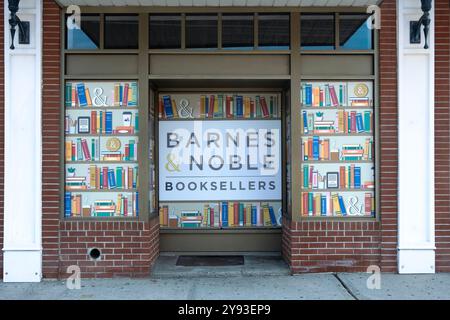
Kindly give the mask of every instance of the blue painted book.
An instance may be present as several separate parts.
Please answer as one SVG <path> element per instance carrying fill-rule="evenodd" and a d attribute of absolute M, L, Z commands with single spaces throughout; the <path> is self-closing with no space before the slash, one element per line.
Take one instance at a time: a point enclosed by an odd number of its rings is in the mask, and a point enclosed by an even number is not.
<path fill-rule="evenodd" d="M 208 117 L 209 115 L 209 99 L 206 95 L 205 97 L 205 117 Z"/>
<path fill-rule="evenodd" d="M 70 83 L 66 83 L 65 88 L 65 107 L 71 107 L 72 105 L 72 84 Z"/>
<path fill-rule="evenodd" d="M 228 203 L 226 202 L 222 202 L 222 227 L 228 227 Z"/>
<path fill-rule="evenodd" d="M 312 85 L 305 85 L 305 97 L 307 107 L 312 105 Z"/>
<path fill-rule="evenodd" d="M 308 125 L 307 112 L 305 111 L 302 112 L 303 118 L 303 130 L 306 135 L 308 132 Z"/>
<path fill-rule="evenodd" d="M 135 197 L 135 201 L 136 213 L 136 217 L 140 216 L 139 215 L 139 194 L 140 193 L 136 192 Z"/>
<path fill-rule="evenodd" d="M 124 105 L 123 100 L 123 94 L 124 90 L 123 89 L 123 85 L 120 85 L 119 88 L 119 104 L 120 106 Z"/>
<path fill-rule="evenodd" d="M 113 127 L 112 122 L 113 115 L 112 111 L 106 111 L 105 114 L 105 133 L 108 134 L 112 134 L 113 132 Z"/>
<path fill-rule="evenodd" d="M 115 178 L 114 171 L 113 169 L 109 169 L 108 172 L 108 184 L 110 188 L 111 189 L 115 189 L 116 187 L 116 183 Z"/>
<path fill-rule="evenodd" d="M 76 87 L 77 87 L 77 92 L 78 96 L 79 104 L 80 107 L 84 107 L 88 105 L 86 96 L 85 87 L 83 83 L 78 83 Z"/>
<path fill-rule="evenodd" d="M 65 192 L 65 217 L 70 217 L 71 215 L 72 210 L 71 209 L 71 192 Z"/>
<path fill-rule="evenodd" d="M 371 130 L 371 120 L 370 122 L 371 116 L 371 112 L 369 111 L 365 111 L 364 114 L 364 129 L 366 132 L 370 132 Z"/>
<path fill-rule="evenodd" d="M 138 172 L 138 167 L 134 167 L 133 169 L 133 173 L 132 186 L 133 188 L 137 188 Z"/>
<path fill-rule="evenodd" d="M 322 216 L 326 216 L 327 210 L 327 203 L 326 196 L 322 195 L 321 198 L 321 214 Z"/>
<path fill-rule="evenodd" d="M 255 226 L 257 225 L 257 207 L 253 205 L 251 207 L 251 224 Z"/>
<path fill-rule="evenodd" d="M 139 132 L 139 115 L 137 111 L 135 114 L 134 121 L 135 119 L 135 125 L 134 132 L 137 133 Z"/>
<path fill-rule="evenodd" d="M 242 226 L 244 225 L 244 205 L 245 204 L 241 203 L 239 205 L 239 225 Z"/>
<path fill-rule="evenodd" d="M 164 111 L 167 119 L 168 118 L 172 118 L 174 117 L 171 100 L 170 96 L 166 95 L 164 96 L 163 97 L 163 101 Z"/>
<path fill-rule="evenodd" d="M 341 212 L 342 215 L 345 216 L 347 215 L 346 209 L 342 196 L 338 196 L 338 199 Z"/>
<path fill-rule="evenodd" d="M 275 226 L 277 225 L 277 223 L 273 207 L 271 206 L 269 206 L 269 214 L 272 225 Z"/>
<path fill-rule="evenodd" d="M 320 145 L 319 140 L 319 136 L 314 136 L 313 139 L 313 160 L 319 160 L 319 149 Z"/>
<path fill-rule="evenodd" d="M 365 131 L 362 115 L 361 113 L 357 113 L 356 116 L 356 128 L 358 133 L 363 132 Z"/>
<path fill-rule="evenodd" d="M 131 92 L 131 96 L 129 92 L 129 95 L 127 105 L 130 106 L 137 106 L 137 102 L 138 90 L 137 82 L 131 82 L 130 86 Z"/>
<path fill-rule="evenodd" d="M 313 207 L 313 201 L 314 201 L 313 197 L 313 193 L 311 192 L 309 193 L 308 194 L 308 215 L 312 216 L 314 214 Z"/>
<path fill-rule="evenodd" d="M 240 118 L 244 117 L 243 116 L 243 96 L 236 96 L 236 116 Z"/>
<path fill-rule="evenodd" d="M 360 189 L 361 187 L 361 167 L 355 167 L 354 170 L 354 188 L 356 189 Z"/>

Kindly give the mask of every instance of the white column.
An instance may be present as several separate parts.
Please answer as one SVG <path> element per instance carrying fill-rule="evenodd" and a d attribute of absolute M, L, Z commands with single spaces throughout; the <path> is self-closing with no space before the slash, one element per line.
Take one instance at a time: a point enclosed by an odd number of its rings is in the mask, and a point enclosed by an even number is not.
<path fill-rule="evenodd" d="M 409 26 L 411 19 L 417 21 L 422 14 L 420 0 L 397 0 L 398 10 L 397 16 L 398 34 L 397 44 L 398 62 L 398 99 L 399 147 L 398 202 L 399 206 L 398 221 L 398 273 L 435 273 L 434 190 L 434 50 L 434 0 L 430 16 L 429 49 L 424 49 L 424 35 L 422 30 L 421 38 L 422 44 L 410 44 L 409 37 Z"/>
<path fill-rule="evenodd" d="M 4 19 L 5 91 L 5 148 L 4 209 L 4 271 L 3 278 L 4 282 L 36 282 L 41 280 L 42 274 L 42 259 L 41 225 L 42 210 L 41 195 L 42 183 L 41 174 L 42 160 L 41 124 L 42 40 L 42 0 L 21 0 L 18 15 L 22 21 L 30 21 L 30 45 L 18 45 L 18 27 L 16 27 L 15 50 L 10 50 L 11 39 L 10 35 L 8 1 L 4 0 Z"/>

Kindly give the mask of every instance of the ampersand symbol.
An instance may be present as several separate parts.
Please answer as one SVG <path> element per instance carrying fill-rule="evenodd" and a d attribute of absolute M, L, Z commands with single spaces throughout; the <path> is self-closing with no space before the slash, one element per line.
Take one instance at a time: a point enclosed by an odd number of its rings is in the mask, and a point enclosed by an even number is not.
<path fill-rule="evenodd" d="M 362 213 L 362 206 L 361 204 L 359 208 L 355 206 L 358 204 L 359 200 L 359 198 L 357 197 L 350 197 L 348 202 L 349 206 L 349 208 L 348 210 L 350 215 L 361 215 Z"/>
<path fill-rule="evenodd" d="M 103 89 L 101 88 L 95 88 L 94 91 L 94 95 L 93 102 L 94 106 L 99 107 L 107 106 L 107 98 L 106 96 L 102 96 L 103 92 Z"/>
<path fill-rule="evenodd" d="M 180 100 L 179 107 L 180 107 L 179 112 L 179 116 L 182 118 L 193 118 L 193 108 L 191 107 L 189 107 L 189 101 L 186 99 L 184 98 Z"/>
<path fill-rule="evenodd" d="M 169 154 L 168 154 L 166 158 L 168 162 L 165 164 L 165 168 L 168 172 L 172 172 L 177 171 L 175 172 L 180 172 L 180 169 L 179 164 L 176 163 L 176 156 L 171 153 Z"/>

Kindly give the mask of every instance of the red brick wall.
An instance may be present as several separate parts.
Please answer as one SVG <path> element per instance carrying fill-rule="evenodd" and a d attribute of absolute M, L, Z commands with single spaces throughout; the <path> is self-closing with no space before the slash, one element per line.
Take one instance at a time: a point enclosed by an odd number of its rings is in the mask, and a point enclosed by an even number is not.
<path fill-rule="evenodd" d="M 157 256 L 159 248 L 159 219 L 153 219 L 151 223 L 147 223 L 135 221 L 99 222 L 71 221 L 62 221 L 60 225 L 61 231 L 60 245 L 61 249 L 61 266 L 60 273 L 61 277 L 69 276 L 66 272 L 68 266 L 77 264 L 81 269 L 81 277 L 86 278 L 108 278 L 116 276 L 139 277 L 148 276 L 152 265 Z M 95 247 L 99 249 L 103 256 L 97 261 L 91 260 L 88 256 L 88 250 Z"/>
<path fill-rule="evenodd" d="M 450 18 L 450 5 L 448 0 L 435 0 L 435 27 L 436 31 L 435 36 L 435 205 L 436 259 L 436 270 L 439 272 L 450 272 L 450 176 L 449 172 L 450 168 L 450 105 L 450 85 L 449 81 L 450 71 Z"/>
<path fill-rule="evenodd" d="M 397 189 L 398 183 L 397 179 L 398 169 L 398 125 L 397 120 L 398 116 L 397 97 L 397 40 L 396 35 L 397 31 L 396 24 L 396 1 L 392 0 L 388 0 L 383 2 L 381 6 L 382 13 L 379 39 L 379 60 L 380 92 L 379 126 L 380 138 L 379 145 L 380 169 L 379 185 L 380 195 L 381 239 L 381 257 L 380 261 L 383 272 L 397 272 L 397 217 L 398 213 L 397 200 Z"/>
<path fill-rule="evenodd" d="M 382 11 L 382 27 L 380 31 L 380 87 L 381 91 L 379 115 L 380 119 L 380 175 L 379 185 L 380 189 L 380 206 L 378 213 L 381 217 L 380 221 L 357 222 L 353 221 L 305 221 L 299 222 L 284 220 L 282 252 L 293 273 L 308 272 L 343 272 L 366 271 L 368 265 L 378 265 L 386 272 L 396 272 L 397 200 L 397 135 L 396 56 L 396 1 L 384 1 L 381 7 Z"/>
<path fill-rule="evenodd" d="M 4 7 L 2 4 L 0 7 L 0 279 L 4 278 L 3 277 L 3 221 L 4 203 Z"/>
<path fill-rule="evenodd" d="M 61 33 L 60 8 L 53 0 L 44 0 L 43 79 L 43 193 L 43 274 L 45 278 L 55 278 L 67 276 L 66 270 L 68 265 L 78 265 L 81 269 L 82 277 L 142 276 L 149 274 L 151 266 L 159 254 L 159 221 L 157 217 L 148 223 L 137 221 L 94 222 L 72 221 L 60 221 L 60 210 L 62 201 L 61 194 L 61 173 L 64 167 L 60 146 L 61 120 L 61 75 Z M 90 261 L 88 254 L 88 249 L 94 247 L 101 249 L 103 255 L 99 261 Z"/>
<path fill-rule="evenodd" d="M 60 44 L 61 37 L 60 22 L 60 7 L 52 0 L 45 0 L 43 3 L 43 64 L 42 119 L 43 135 L 42 142 L 43 146 L 42 161 L 42 204 L 43 208 L 42 231 L 43 255 L 43 276 L 46 278 L 55 278 L 58 274 L 60 199 L 61 182 L 60 181 L 60 173 L 63 167 L 60 156 L 61 110 L 60 94 L 61 87 L 60 78 L 61 74 L 60 55 L 61 51 Z"/>

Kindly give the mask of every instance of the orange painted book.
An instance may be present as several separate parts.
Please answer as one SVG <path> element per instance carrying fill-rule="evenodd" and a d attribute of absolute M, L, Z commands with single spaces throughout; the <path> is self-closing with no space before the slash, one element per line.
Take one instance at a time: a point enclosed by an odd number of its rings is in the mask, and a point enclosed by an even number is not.
<path fill-rule="evenodd" d="M 97 132 L 97 112 L 95 111 L 91 111 L 91 117 L 90 126 L 91 126 L 90 130 L 91 134 L 96 134 Z"/>
<path fill-rule="evenodd" d="M 345 166 L 340 166 L 339 177 L 339 182 L 340 180 L 339 186 L 341 189 L 345 189 L 346 182 L 346 173 Z"/>

